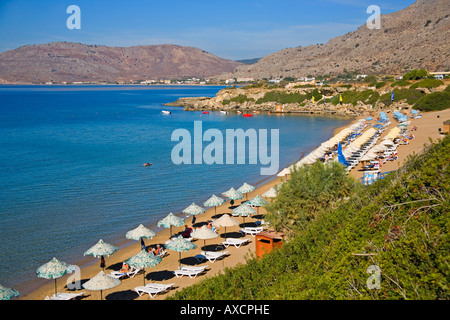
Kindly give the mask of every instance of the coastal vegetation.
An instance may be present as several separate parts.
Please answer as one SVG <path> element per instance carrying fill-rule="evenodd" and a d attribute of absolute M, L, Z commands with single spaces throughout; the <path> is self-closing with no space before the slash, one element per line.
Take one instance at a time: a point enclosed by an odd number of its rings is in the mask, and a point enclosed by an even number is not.
<path fill-rule="evenodd" d="M 445 91 L 443 92 L 435 92 L 425 96 L 420 99 L 415 104 L 413 108 L 422 111 L 437 111 L 446 109 L 450 107 L 450 92 Z"/>
<path fill-rule="evenodd" d="M 224 273 L 177 292 L 169 299 L 364 299 L 432 299 L 449 300 L 450 271 L 448 267 L 450 255 L 449 220 L 448 209 L 450 205 L 450 136 L 436 143 L 428 145 L 423 154 L 410 156 L 403 167 L 371 185 L 357 187 L 341 173 L 342 169 L 333 166 L 327 169 L 319 165 L 301 168 L 292 175 L 291 179 L 280 188 L 276 200 L 270 205 L 267 220 L 278 229 L 289 232 L 289 238 L 282 248 L 265 255 L 260 260 L 249 256 L 246 264 L 230 269 L 225 269 Z M 379 287 L 375 288 L 370 286 L 373 274 L 368 272 L 375 266 L 380 270 Z M 312 173 L 321 175 L 315 180 L 323 182 L 325 186 L 308 178 Z M 326 198 L 327 191 L 330 197 Z"/>

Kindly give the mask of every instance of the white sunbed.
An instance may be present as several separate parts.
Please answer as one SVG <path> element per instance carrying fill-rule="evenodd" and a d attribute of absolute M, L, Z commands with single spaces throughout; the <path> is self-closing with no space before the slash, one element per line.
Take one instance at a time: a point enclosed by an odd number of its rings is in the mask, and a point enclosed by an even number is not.
<path fill-rule="evenodd" d="M 139 269 L 133 268 L 132 270 L 126 273 L 123 273 L 119 271 L 113 271 L 108 275 L 110 276 L 117 279 L 122 279 L 120 278 L 127 277 L 132 278 L 141 270 Z"/>
<path fill-rule="evenodd" d="M 264 228 L 262 227 L 246 227 L 238 231 L 244 234 L 244 235 L 249 234 L 251 234 L 253 237 L 258 233 L 262 232 Z"/>
<path fill-rule="evenodd" d="M 139 286 L 134 288 L 134 289 L 139 296 L 141 296 L 146 293 L 152 298 L 158 293 L 162 293 L 166 291 L 174 285 L 175 284 L 162 284 L 150 283 L 143 286 Z"/>
<path fill-rule="evenodd" d="M 228 254 L 228 251 L 210 252 L 212 251 L 202 251 L 201 254 L 196 255 L 194 258 L 195 258 L 199 261 L 207 260 L 212 263 L 213 263 L 218 259 Z"/>
<path fill-rule="evenodd" d="M 229 245 L 233 245 L 237 248 L 240 248 L 240 246 L 251 241 L 247 238 L 245 239 L 227 238 L 226 241 L 222 242 L 222 244 L 226 247 L 231 246 Z"/>
<path fill-rule="evenodd" d="M 187 276 L 191 277 L 189 278 L 194 278 L 198 275 L 206 271 L 205 268 L 206 270 L 207 265 L 203 266 L 197 267 L 184 266 L 180 267 L 181 268 L 173 272 L 178 278 L 186 275 Z"/>
<path fill-rule="evenodd" d="M 45 300 L 72 300 L 81 297 L 85 294 L 84 292 L 78 293 L 66 293 L 62 292 L 60 293 L 55 294 L 57 295 L 53 295 L 50 297 L 46 296 Z"/>

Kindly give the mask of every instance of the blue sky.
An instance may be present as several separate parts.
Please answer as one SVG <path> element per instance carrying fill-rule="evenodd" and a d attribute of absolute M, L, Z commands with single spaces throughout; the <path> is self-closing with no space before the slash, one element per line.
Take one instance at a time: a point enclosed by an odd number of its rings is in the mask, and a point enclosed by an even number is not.
<path fill-rule="evenodd" d="M 305 1 L 299 0 L 229 0 L 225 1 L 213 0 L 131 0 L 127 1 L 81 0 L 0 0 L 0 52 L 30 44 L 40 44 L 58 41 L 63 41 L 124 47 L 137 45 L 172 44 L 196 47 L 228 59 L 242 59 L 260 57 L 287 48 L 327 42 L 332 38 L 357 29 L 361 25 L 365 24 L 370 15 L 366 11 L 371 4 L 379 6 L 383 15 L 403 9 L 415 2 L 415 0 L 320 0 Z M 78 5 L 81 10 L 81 29 L 68 30 L 66 23 L 69 16 L 66 12 L 69 5 Z"/>

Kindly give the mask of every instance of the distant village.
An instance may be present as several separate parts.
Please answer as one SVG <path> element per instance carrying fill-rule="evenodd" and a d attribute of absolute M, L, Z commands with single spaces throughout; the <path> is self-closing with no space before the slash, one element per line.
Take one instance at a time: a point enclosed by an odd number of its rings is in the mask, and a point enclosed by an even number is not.
<path fill-rule="evenodd" d="M 246 78 L 233 78 L 222 80 L 214 78 L 196 78 L 194 77 L 185 79 L 143 80 L 106 81 L 62 82 L 45 82 L 46 85 L 58 84 L 59 85 L 124 85 L 250 85 L 258 82 L 263 81 L 271 85 L 283 85 L 287 87 L 302 86 L 321 86 L 325 84 L 336 83 L 347 81 L 363 81 L 369 76 L 365 74 L 358 74 L 348 75 L 333 77 L 328 76 L 322 77 L 317 77 L 308 76 L 296 78 L 290 77 L 270 79 L 256 79 L 248 77 Z M 430 75 L 441 80 L 450 77 L 450 72 L 429 72 Z M 397 80 L 401 80 L 403 76 L 386 76 Z"/>

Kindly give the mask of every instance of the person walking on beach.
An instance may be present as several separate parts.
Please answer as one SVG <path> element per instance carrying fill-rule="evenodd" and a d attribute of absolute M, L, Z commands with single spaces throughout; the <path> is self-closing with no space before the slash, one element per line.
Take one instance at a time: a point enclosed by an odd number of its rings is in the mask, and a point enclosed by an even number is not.
<path fill-rule="evenodd" d="M 100 266 L 103 270 L 105 267 L 105 261 L 104 256 L 101 256 L 100 261 Z"/>
<path fill-rule="evenodd" d="M 146 246 L 144 241 L 142 237 L 140 241 L 141 243 L 142 249 L 145 251 L 146 250 Z"/>

